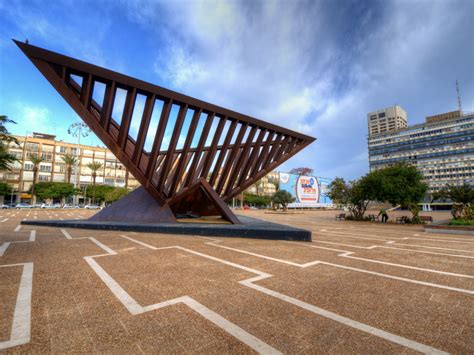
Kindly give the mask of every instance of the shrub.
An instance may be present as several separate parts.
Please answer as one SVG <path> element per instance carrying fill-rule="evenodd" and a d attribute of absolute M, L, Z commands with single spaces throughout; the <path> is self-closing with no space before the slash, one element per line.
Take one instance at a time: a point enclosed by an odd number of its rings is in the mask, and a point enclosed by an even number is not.
<path fill-rule="evenodd" d="M 294 202 L 295 198 L 287 191 L 283 190 L 279 190 L 272 196 L 272 200 L 274 204 L 278 205 L 282 205 L 284 210 L 286 210 L 288 204 Z"/>
<path fill-rule="evenodd" d="M 455 220 L 451 220 L 449 223 L 449 225 L 467 226 L 474 226 L 474 220 L 456 219 Z"/>

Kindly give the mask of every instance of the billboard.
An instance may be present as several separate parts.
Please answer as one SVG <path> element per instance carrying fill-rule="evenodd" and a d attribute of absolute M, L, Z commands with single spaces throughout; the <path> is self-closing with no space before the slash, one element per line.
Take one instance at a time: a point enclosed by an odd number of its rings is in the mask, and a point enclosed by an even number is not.
<path fill-rule="evenodd" d="M 279 186 L 280 190 L 284 190 L 289 192 L 296 199 L 294 203 L 289 204 L 288 207 L 293 208 L 308 208 L 327 207 L 332 204 L 332 202 L 327 195 L 327 187 L 332 180 L 325 178 L 318 178 L 314 176 L 303 176 L 280 172 L 279 175 Z"/>

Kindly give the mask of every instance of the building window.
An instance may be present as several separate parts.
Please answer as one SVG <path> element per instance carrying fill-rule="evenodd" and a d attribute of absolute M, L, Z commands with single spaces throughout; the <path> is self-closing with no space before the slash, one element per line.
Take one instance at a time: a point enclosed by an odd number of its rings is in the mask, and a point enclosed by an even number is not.
<path fill-rule="evenodd" d="M 27 151 L 26 154 L 26 158 L 34 157 L 38 157 L 38 152 L 36 151 Z"/>
<path fill-rule="evenodd" d="M 380 118 L 382 118 L 386 116 L 385 112 L 381 112 L 383 113 L 379 113 L 378 116 Z"/>
<path fill-rule="evenodd" d="M 48 153 L 42 153 L 42 156 L 41 156 L 44 161 L 52 161 L 52 154 Z"/>
<path fill-rule="evenodd" d="M 25 163 L 24 168 L 26 171 L 32 171 L 34 166 L 33 165 L 32 163 Z"/>
<path fill-rule="evenodd" d="M 48 175 L 39 175 L 38 179 L 40 180 L 38 181 L 48 181 L 50 180 L 50 176 Z"/>
<path fill-rule="evenodd" d="M 116 167 L 116 163 L 115 160 L 106 160 L 105 167 L 108 168 L 114 168 Z"/>
<path fill-rule="evenodd" d="M 51 172 L 51 166 L 40 165 L 40 169 L 38 169 L 42 172 Z"/>
<path fill-rule="evenodd" d="M 39 144 L 37 143 L 32 143 L 28 142 L 27 144 L 26 142 L 26 149 L 29 151 L 34 152 L 38 152 L 39 148 Z"/>
<path fill-rule="evenodd" d="M 9 154 L 13 155 L 14 157 L 18 159 L 22 159 L 22 152 L 14 151 L 9 151 Z"/>
<path fill-rule="evenodd" d="M 62 153 L 66 153 L 67 152 L 67 148 L 64 146 L 60 146 L 59 148 L 59 152 Z"/>

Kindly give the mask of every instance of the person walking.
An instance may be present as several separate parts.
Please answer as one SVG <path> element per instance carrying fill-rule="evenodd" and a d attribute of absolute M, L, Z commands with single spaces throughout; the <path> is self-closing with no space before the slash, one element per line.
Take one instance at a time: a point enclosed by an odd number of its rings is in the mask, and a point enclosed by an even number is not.
<path fill-rule="evenodd" d="M 388 215 L 387 211 L 383 208 L 382 208 L 379 213 L 379 214 L 377 215 L 382 217 L 382 223 L 387 223 L 389 217 L 388 216 Z"/>

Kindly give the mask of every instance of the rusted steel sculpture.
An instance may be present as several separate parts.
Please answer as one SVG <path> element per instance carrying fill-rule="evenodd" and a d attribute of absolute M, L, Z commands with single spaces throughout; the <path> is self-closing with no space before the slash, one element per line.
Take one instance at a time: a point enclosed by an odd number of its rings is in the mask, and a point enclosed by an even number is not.
<path fill-rule="evenodd" d="M 102 141 L 135 177 L 153 200 L 142 190 L 130 194 L 114 208 L 110 207 L 96 215 L 95 219 L 176 222 L 176 215 L 193 213 L 202 216 L 220 215 L 231 223 L 240 222 L 224 202 L 241 193 L 272 170 L 314 141 L 314 138 L 136 79 L 128 76 L 28 44 L 14 41 L 58 92 Z M 138 96 L 145 100 L 136 136 L 131 136 L 131 125 Z M 125 102 L 120 117 L 113 117 L 114 107 L 118 105 L 117 90 L 125 92 Z M 102 86 L 103 96 L 99 103 L 93 94 Z M 152 117 L 160 117 L 155 131 L 150 129 Z M 150 149 L 145 149 L 145 142 L 148 138 L 153 142 Z M 187 127 L 184 123 L 188 113 L 190 118 Z M 173 109 L 178 112 L 173 118 L 171 114 Z M 158 202 L 153 208 L 154 201 Z"/>

